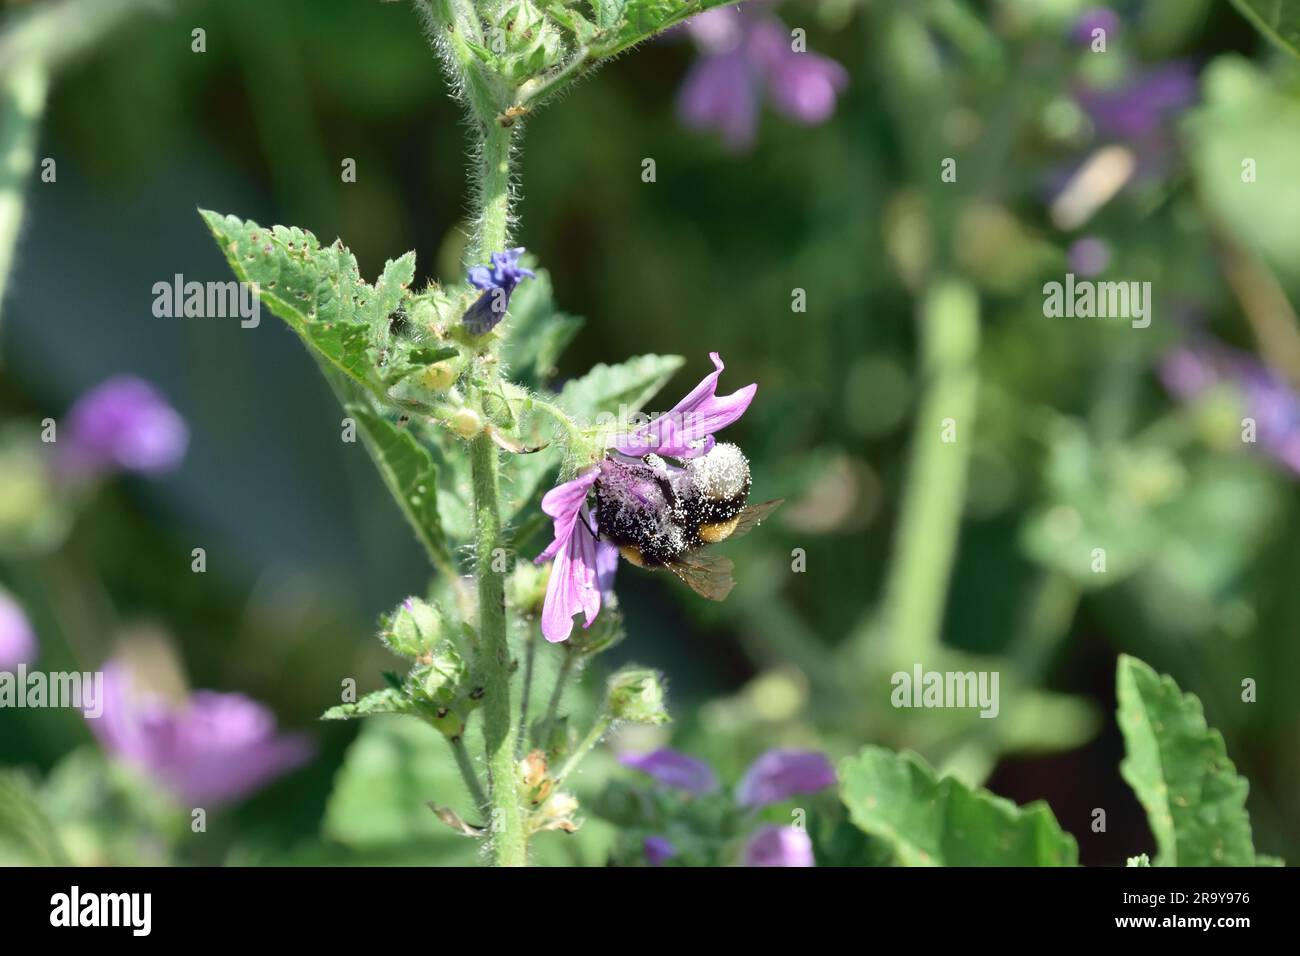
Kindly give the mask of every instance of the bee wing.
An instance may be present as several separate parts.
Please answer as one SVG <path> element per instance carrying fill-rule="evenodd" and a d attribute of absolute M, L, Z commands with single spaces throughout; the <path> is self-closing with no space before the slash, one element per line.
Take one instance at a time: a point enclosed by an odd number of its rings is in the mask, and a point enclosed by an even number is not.
<path fill-rule="evenodd" d="M 752 530 L 775 511 L 786 500 L 782 498 L 744 507 L 738 514 L 738 521 L 733 531 L 728 535 L 727 540 L 737 539 Z"/>
<path fill-rule="evenodd" d="M 724 601 L 735 584 L 732 574 L 734 565 L 728 558 L 705 551 L 697 551 L 665 564 L 668 569 L 700 596 L 713 601 Z"/>

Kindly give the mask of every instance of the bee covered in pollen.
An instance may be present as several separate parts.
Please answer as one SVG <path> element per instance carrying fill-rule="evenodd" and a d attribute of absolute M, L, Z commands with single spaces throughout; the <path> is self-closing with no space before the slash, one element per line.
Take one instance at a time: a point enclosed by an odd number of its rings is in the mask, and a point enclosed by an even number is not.
<path fill-rule="evenodd" d="M 542 501 L 543 511 L 553 519 L 555 538 L 536 560 L 554 560 L 542 614 L 542 633 L 552 643 L 569 638 L 574 614 L 582 612 L 588 627 L 599 612 L 602 596 L 610 593 L 619 555 L 639 567 L 669 570 L 704 598 L 723 601 L 734 585 L 731 561 L 708 550 L 713 544 L 748 533 L 779 506 L 780 500 L 747 505 L 752 480 L 748 461 L 735 444 L 716 443 L 713 434 L 740 418 L 752 400 L 757 386 L 752 384 L 724 397 L 716 394 L 717 381 L 724 367 L 717 353 L 709 354 L 716 369 L 668 413 L 619 437 L 598 463 L 549 491 Z"/>

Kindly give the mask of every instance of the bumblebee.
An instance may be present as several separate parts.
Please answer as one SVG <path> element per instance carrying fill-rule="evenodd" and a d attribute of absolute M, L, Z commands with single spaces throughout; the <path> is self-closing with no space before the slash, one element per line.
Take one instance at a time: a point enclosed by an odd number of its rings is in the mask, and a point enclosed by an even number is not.
<path fill-rule="evenodd" d="M 779 506 L 783 499 L 748 506 L 751 478 L 748 461 L 734 444 L 717 444 L 706 454 L 677 468 L 656 455 L 635 458 L 606 458 L 601 465 L 601 474 L 595 483 L 597 529 L 599 536 L 618 546 L 623 557 L 636 566 L 667 569 L 705 599 L 723 601 L 734 586 L 732 561 L 707 550 L 709 546 L 748 533 Z"/>

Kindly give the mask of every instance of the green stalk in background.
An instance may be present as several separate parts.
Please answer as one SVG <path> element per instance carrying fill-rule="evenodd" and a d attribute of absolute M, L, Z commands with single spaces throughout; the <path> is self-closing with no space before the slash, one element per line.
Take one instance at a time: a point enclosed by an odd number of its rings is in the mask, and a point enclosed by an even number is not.
<path fill-rule="evenodd" d="M 933 281 L 921 302 L 919 316 L 923 397 L 918 410 L 900 518 L 884 594 L 883 631 L 887 638 L 889 662 L 902 669 L 932 659 L 939 646 L 941 624 L 960 528 L 973 435 L 978 385 L 976 362 L 979 339 L 978 302 L 974 290 L 962 280 L 949 278 Z"/>
<path fill-rule="evenodd" d="M 14 258 L 14 253 L 24 214 L 24 194 L 33 170 L 41 120 L 44 113 L 48 84 L 48 74 L 39 62 L 26 60 L 4 74 L 0 97 L 3 101 L 0 114 L 0 315 L 3 315 L 3 303 Z"/>

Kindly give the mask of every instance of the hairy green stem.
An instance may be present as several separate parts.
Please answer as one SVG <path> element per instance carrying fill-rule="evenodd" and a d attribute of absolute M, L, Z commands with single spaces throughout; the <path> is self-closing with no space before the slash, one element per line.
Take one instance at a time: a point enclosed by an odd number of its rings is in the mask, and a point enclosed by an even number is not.
<path fill-rule="evenodd" d="M 515 728 L 510 701 L 511 666 L 504 598 L 504 574 L 492 557 L 503 544 L 499 499 L 498 450 L 485 432 L 471 441 L 471 463 L 473 480 L 480 661 L 484 674 L 484 735 L 488 766 L 495 863 L 504 866 L 526 865 L 526 837 L 520 794 L 520 777 L 515 756 Z"/>
<path fill-rule="evenodd" d="M 566 652 L 563 658 L 542 723 L 542 743 L 549 735 L 551 727 L 556 718 L 565 686 L 573 668 L 575 657 L 573 653 L 567 651 L 567 645 L 564 645 Z"/>
<path fill-rule="evenodd" d="M 512 146 L 513 128 L 499 125 L 494 118 L 481 118 L 483 123 L 483 140 L 478 162 L 478 222 L 472 253 L 474 262 L 487 262 L 491 252 L 504 250 L 507 244 L 512 193 L 511 186 L 510 154 Z"/>
<path fill-rule="evenodd" d="M 531 701 L 531 694 L 534 676 L 537 641 L 537 635 L 530 632 L 526 639 L 525 665 L 524 680 L 521 697 L 519 720 L 516 743 L 516 757 L 522 757 L 526 745 L 528 730 L 528 717 Z"/>
<path fill-rule="evenodd" d="M 596 721 L 589 732 L 570 754 L 554 778 L 554 788 L 558 790 L 567 778 L 608 731 L 612 723 L 612 717 L 608 714 L 602 714 Z"/>
<path fill-rule="evenodd" d="M 936 280 L 924 297 L 919 314 L 924 394 L 917 415 L 904 500 L 885 588 L 885 629 L 890 645 L 890 660 L 898 666 L 923 663 L 938 650 L 944 608 L 960 528 L 973 435 L 978 380 L 975 362 L 979 341 L 978 304 L 974 291 L 962 280 Z"/>
<path fill-rule="evenodd" d="M 485 814 L 491 804 L 484 790 L 462 735 L 450 740 L 451 745 L 457 765 L 467 789 L 477 809 Z"/>

